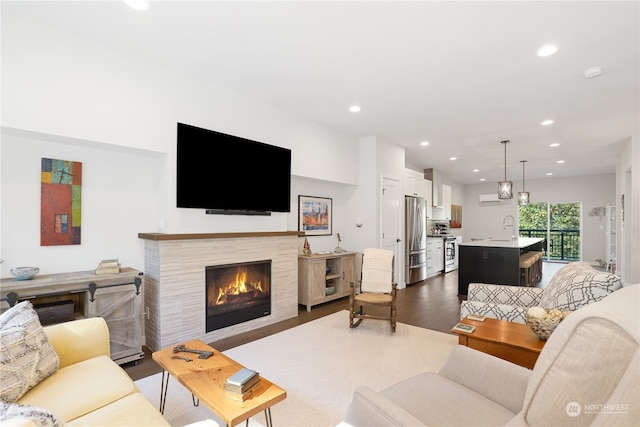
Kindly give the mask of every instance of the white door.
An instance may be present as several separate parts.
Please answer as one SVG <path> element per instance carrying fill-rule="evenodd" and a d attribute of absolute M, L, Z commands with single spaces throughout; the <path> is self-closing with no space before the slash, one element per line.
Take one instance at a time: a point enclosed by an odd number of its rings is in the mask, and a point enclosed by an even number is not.
<path fill-rule="evenodd" d="M 400 280 L 400 273 L 402 264 L 400 239 L 401 233 L 401 225 L 400 220 L 403 207 L 401 202 L 403 191 L 400 181 L 392 178 L 381 177 L 381 193 L 380 197 L 381 205 L 380 219 L 381 229 L 381 248 L 391 250 L 395 252 L 394 263 L 394 280 L 398 285 L 398 287 L 403 287 L 403 281 Z"/>

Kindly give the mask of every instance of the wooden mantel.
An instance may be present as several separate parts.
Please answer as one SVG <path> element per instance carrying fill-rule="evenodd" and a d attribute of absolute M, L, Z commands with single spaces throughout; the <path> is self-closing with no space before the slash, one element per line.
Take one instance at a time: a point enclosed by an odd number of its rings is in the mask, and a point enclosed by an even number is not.
<path fill-rule="evenodd" d="M 231 238 L 254 237 L 267 237 L 290 236 L 304 237 L 306 233 L 297 231 L 277 231 L 275 232 L 243 232 L 221 233 L 189 233 L 177 234 L 155 233 L 139 233 L 138 236 L 140 239 L 160 241 L 171 240 L 183 240 L 206 239 L 222 239 Z"/>

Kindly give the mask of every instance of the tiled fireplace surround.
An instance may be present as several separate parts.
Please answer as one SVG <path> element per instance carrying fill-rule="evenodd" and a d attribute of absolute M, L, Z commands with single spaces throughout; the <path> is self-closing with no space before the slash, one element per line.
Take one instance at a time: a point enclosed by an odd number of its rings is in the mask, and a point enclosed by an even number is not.
<path fill-rule="evenodd" d="M 145 240 L 144 302 L 147 313 L 145 317 L 145 336 L 146 346 L 153 351 L 194 339 L 211 342 L 278 322 L 297 316 L 298 310 L 297 262 L 298 254 L 298 232 L 265 232 L 259 233 L 179 234 L 141 233 L 138 237 Z M 261 260 L 272 260 L 271 315 L 206 333 L 205 302 L 205 270 L 206 266 L 251 262 Z"/>

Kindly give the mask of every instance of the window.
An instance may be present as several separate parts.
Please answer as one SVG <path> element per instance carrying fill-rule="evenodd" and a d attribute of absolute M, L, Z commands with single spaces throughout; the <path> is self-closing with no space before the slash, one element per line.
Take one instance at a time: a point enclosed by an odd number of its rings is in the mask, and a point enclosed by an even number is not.
<path fill-rule="evenodd" d="M 519 206 L 519 235 L 523 237 L 535 237 L 544 238 L 543 247 L 543 255 L 547 260 L 574 261 L 581 259 L 581 203 L 533 203 L 528 205 Z"/>

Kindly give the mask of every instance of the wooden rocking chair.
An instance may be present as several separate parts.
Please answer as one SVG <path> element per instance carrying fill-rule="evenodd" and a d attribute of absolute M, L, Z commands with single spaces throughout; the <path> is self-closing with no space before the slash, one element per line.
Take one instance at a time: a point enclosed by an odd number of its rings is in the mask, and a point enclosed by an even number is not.
<path fill-rule="evenodd" d="M 390 320 L 392 332 L 396 331 L 396 289 L 397 285 L 393 280 L 394 252 L 384 249 L 366 248 L 362 258 L 362 269 L 360 282 L 352 282 L 349 301 L 350 319 L 350 328 L 357 327 L 365 319 Z M 359 283 L 360 293 L 356 291 Z M 371 308 L 373 312 L 366 313 Z M 388 308 L 388 313 L 384 308 Z"/>

